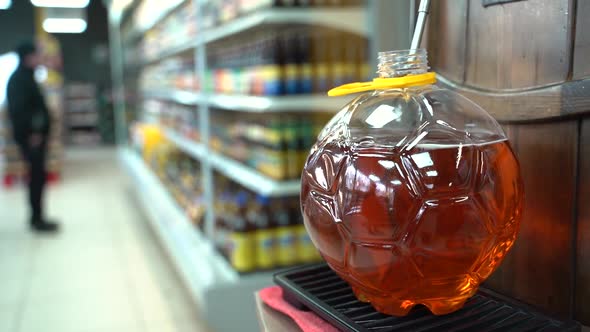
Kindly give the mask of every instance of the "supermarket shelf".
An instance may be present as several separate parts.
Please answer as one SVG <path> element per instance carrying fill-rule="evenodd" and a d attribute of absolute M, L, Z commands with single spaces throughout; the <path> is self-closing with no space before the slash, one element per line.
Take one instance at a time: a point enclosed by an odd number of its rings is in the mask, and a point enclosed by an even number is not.
<path fill-rule="evenodd" d="M 270 96 L 259 96 L 216 94 L 204 94 L 196 92 L 170 89 L 171 90 L 151 91 L 147 91 L 143 93 L 144 97 L 161 99 L 188 105 L 196 105 L 201 103 L 231 111 L 262 112 L 286 112 L 293 111 L 302 112 L 329 111 L 336 112 L 356 96 L 332 97 L 318 94 L 306 95 Z"/>
<path fill-rule="evenodd" d="M 204 100 L 203 96 L 196 92 L 185 90 L 180 90 L 171 89 L 167 90 L 159 90 L 161 91 L 151 90 L 143 92 L 144 97 L 159 99 L 175 102 L 187 105 L 196 105 L 200 102 Z"/>
<path fill-rule="evenodd" d="M 219 284 L 230 283 L 237 281 L 239 276 L 227 262 L 213 247 L 210 241 L 201 234 L 192 224 L 186 215 L 160 181 L 145 164 L 143 160 L 133 151 L 126 149 L 121 149 L 119 154 L 121 161 L 134 183 L 134 188 L 153 228 L 172 258 L 184 280 L 199 303 L 204 303 L 205 293 L 207 289 Z"/>
<path fill-rule="evenodd" d="M 145 60 L 141 65 L 142 66 L 148 65 L 152 63 L 160 61 L 165 58 L 170 57 L 177 54 L 182 53 L 195 48 L 198 44 L 196 39 L 192 39 L 187 41 L 171 47 L 167 48 L 165 51 L 158 54 Z"/>
<path fill-rule="evenodd" d="M 180 149 L 186 153 L 197 159 L 201 160 L 207 156 L 208 154 L 205 147 L 201 144 L 183 137 L 174 131 L 166 128 L 165 132 L 165 136 L 171 141 Z"/>
<path fill-rule="evenodd" d="M 329 97 L 325 95 L 316 94 L 310 95 L 267 96 L 226 95 L 220 94 L 214 94 L 205 99 L 210 105 L 228 110 L 256 112 L 276 112 L 295 111 L 299 112 L 312 111 L 338 111 L 353 98 L 349 96 L 345 97 Z"/>
<path fill-rule="evenodd" d="M 257 171 L 238 162 L 230 158 L 217 154 L 210 154 L 210 160 L 214 168 L 227 177 L 247 188 L 262 195 L 273 197 L 298 195 L 300 190 L 300 180 L 284 181 L 277 181 L 261 174 Z"/>
<path fill-rule="evenodd" d="M 265 24 L 287 24 L 291 23 L 308 24 L 312 24 L 329 27 L 362 35 L 369 35 L 366 10 L 362 7 L 351 7 L 349 8 L 272 8 L 259 10 L 253 13 L 236 19 L 221 26 L 205 30 L 199 38 L 193 38 L 187 41 L 171 47 L 155 56 L 150 58 L 143 62 L 141 67 L 156 62 L 168 57 L 247 30 Z"/>
<path fill-rule="evenodd" d="M 285 196 L 298 195 L 300 190 L 300 180 L 282 181 L 277 181 L 261 174 L 257 171 L 239 162 L 215 152 L 209 151 L 201 144 L 195 142 L 185 138 L 170 130 L 165 131 L 166 137 L 186 153 L 200 160 L 207 158 L 212 167 L 229 178 L 247 188 L 262 195 L 274 197 Z"/>
<path fill-rule="evenodd" d="M 99 115 L 96 111 L 95 113 L 68 113 L 65 122 L 68 126 L 87 126 L 98 125 L 99 119 Z"/>
<path fill-rule="evenodd" d="M 68 139 L 68 143 L 72 144 L 81 145 L 99 145 L 101 142 L 101 137 L 99 133 L 94 130 L 90 131 L 86 129 L 81 130 L 78 128 L 70 128 L 70 133 Z"/>
<path fill-rule="evenodd" d="M 120 161 L 132 180 L 135 193 L 154 231 L 167 252 L 194 300 L 204 312 L 209 324 L 217 330 L 232 331 L 253 331 L 259 328 L 253 306 L 251 306 L 251 294 L 271 283 L 274 271 L 268 271 L 239 275 L 215 249 L 209 240 L 193 226 L 174 199 L 135 151 L 122 147 L 119 152 Z M 232 312 L 232 319 L 227 319 L 227 312 Z"/>
<path fill-rule="evenodd" d="M 125 40 L 126 44 L 130 43 L 143 35 L 169 14 L 181 5 L 186 0 L 168 0 L 168 7 L 161 11 L 157 13 L 152 17 L 151 17 L 149 21 L 144 24 L 144 26 L 133 31 L 129 35 Z"/>
<path fill-rule="evenodd" d="M 312 24 L 329 27 L 364 35 L 369 35 L 366 11 L 363 7 L 352 7 L 350 8 L 300 8 L 296 9 L 290 8 L 271 8 L 257 11 L 251 14 L 236 19 L 219 27 L 210 29 L 203 33 L 203 43 L 209 43 L 235 34 L 263 24 L 274 24 L 289 23 Z"/>

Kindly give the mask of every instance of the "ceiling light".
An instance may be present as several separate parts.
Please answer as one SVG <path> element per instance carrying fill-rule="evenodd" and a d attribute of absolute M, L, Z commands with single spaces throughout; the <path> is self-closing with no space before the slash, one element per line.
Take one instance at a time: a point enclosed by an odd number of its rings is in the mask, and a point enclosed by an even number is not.
<path fill-rule="evenodd" d="M 38 7 L 50 7 L 71 8 L 84 8 L 88 6 L 90 0 L 31 0 L 32 4 Z"/>
<path fill-rule="evenodd" d="M 87 24 L 85 20 L 77 18 L 46 18 L 43 22 L 43 28 L 46 32 L 51 33 L 81 33 L 85 31 L 87 27 Z"/>
<path fill-rule="evenodd" d="M 0 10 L 6 10 L 10 8 L 12 3 L 12 1 L 10 0 L 0 0 Z"/>

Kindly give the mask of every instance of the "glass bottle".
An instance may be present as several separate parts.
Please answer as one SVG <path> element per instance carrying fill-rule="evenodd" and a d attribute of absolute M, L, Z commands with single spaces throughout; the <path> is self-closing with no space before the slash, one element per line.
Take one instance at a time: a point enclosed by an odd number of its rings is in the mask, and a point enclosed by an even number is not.
<path fill-rule="evenodd" d="M 468 298 L 475 294 L 479 285 L 497 268 L 515 240 L 519 225 L 523 199 L 523 187 L 516 158 L 500 125 L 478 105 L 455 92 L 427 84 L 400 88 L 381 88 L 361 94 L 339 112 L 323 129 L 309 155 L 302 176 L 301 203 L 306 228 L 313 242 L 331 268 L 350 284 L 359 300 L 371 303 L 380 312 L 400 316 L 406 315 L 415 304 L 424 304 L 435 314 L 442 315 L 460 309 Z M 381 79 L 423 77 L 428 70 L 426 50 L 419 49 L 379 53 L 378 73 Z"/>

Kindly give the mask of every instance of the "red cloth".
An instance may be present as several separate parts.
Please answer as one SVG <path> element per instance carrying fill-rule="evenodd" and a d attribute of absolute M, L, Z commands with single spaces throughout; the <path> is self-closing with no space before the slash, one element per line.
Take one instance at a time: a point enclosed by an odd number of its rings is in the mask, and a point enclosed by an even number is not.
<path fill-rule="evenodd" d="M 282 290 L 279 286 L 273 286 L 260 290 L 259 295 L 263 302 L 272 308 L 292 318 L 301 329 L 305 332 L 338 332 L 339 330 L 310 311 L 303 311 L 294 307 L 283 299 Z"/>

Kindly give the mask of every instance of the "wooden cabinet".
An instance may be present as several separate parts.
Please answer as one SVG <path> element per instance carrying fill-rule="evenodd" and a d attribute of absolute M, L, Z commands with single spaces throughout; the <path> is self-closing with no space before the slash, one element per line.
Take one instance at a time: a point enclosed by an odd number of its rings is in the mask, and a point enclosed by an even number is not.
<path fill-rule="evenodd" d="M 509 124 L 504 127 L 515 153 L 519 159 L 525 187 L 525 203 L 520 232 L 513 248 L 502 265 L 490 278 L 487 283 L 491 288 L 516 297 L 528 303 L 532 303 L 564 316 L 569 315 L 574 269 L 570 258 L 576 241 L 574 237 L 576 195 L 576 156 L 578 144 L 578 123 L 575 119 L 532 124 Z"/>
<path fill-rule="evenodd" d="M 575 278 L 576 284 L 574 297 L 575 301 L 574 313 L 577 318 L 583 321 L 588 325 L 590 314 L 590 117 L 581 121 L 581 126 L 579 154 L 579 165 L 577 194 L 577 232 L 576 237 L 577 243 L 575 255 L 576 265 L 576 273 Z"/>
<path fill-rule="evenodd" d="M 590 30 L 590 1 L 584 0 L 578 0 L 576 3 L 576 14 L 574 50 L 573 65 L 573 78 L 578 79 L 590 77 L 590 33 L 588 33 Z"/>
<path fill-rule="evenodd" d="M 525 0 L 484 7 L 481 0 L 433 0 L 424 45 L 428 49 L 431 68 L 439 74 L 439 85 L 458 91 L 480 104 L 501 122 L 520 161 L 525 184 L 525 206 L 521 230 L 515 245 L 501 266 L 486 283 L 492 289 L 534 305 L 560 316 L 573 318 L 590 325 L 590 36 L 590 0 Z"/>

